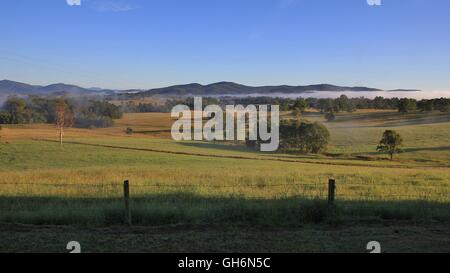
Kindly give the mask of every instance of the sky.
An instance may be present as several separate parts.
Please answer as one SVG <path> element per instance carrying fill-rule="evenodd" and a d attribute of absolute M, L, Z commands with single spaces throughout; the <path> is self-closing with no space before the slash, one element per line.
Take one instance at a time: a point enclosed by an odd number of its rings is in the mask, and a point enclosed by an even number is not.
<path fill-rule="evenodd" d="M 195 82 L 205 84 L 222 81 L 230 81 L 254 86 L 269 85 L 301 85 L 323 83 L 351 86 L 367 86 L 385 89 L 410 88 L 426 90 L 450 90 L 450 0 L 381 0 L 381 5 L 369 5 L 366 0 L 81 0 L 81 5 L 69 5 L 67 0 L 2 0 L 0 7 L 0 78 L 42 85 L 63 82 L 82 86 L 121 89 L 146 89 Z"/>

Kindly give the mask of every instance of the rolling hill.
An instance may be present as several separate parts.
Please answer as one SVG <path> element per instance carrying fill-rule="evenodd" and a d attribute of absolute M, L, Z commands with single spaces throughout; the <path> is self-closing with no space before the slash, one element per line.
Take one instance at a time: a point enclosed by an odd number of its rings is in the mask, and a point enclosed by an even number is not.
<path fill-rule="evenodd" d="M 103 89 L 96 90 L 84 88 L 78 86 L 61 83 L 53 84 L 45 86 L 36 85 L 32 85 L 24 83 L 14 81 L 6 80 L 2 80 L 0 83 L 0 95 L 30 95 L 35 94 L 40 95 L 61 94 L 65 93 L 74 95 L 93 94 L 110 94 L 114 92 L 113 90 L 109 90 Z"/>
<path fill-rule="evenodd" d="M 25 95 L 38 94 L 42 95 L 59 94 L 82 95 L 93 95 L 97 94 L 108 95 L 112 95 L 116 94 L 122 97 L 146 97 L 155 95 L 166 96 L 201 95 L 207 96 L 210 95 L 240 95 L 257 94 L 266 95 L 279 93 L 290 94 L 306 93 L 316 91 L 334 91 L 338 92 L 349 91 L 381 91 L 381 89 L 366 87 L 356 87 L 340 86 L 328 84 L 322 84 L 299 86 L 280 85 L 274 86 L 262 86 L 256 87 L 239 84 L 232 82 L 221 82 L 205 85 L 195 83 L 151 89 L 146 91 L 136 89 L 130 90 L 116 90 L 96 88 L 85 88 L 74 85 L 60 83 L 44 86 L 34 85 L 8 80 L 2 80 L 0 83 L 0 96 L 15 95 Z"/>
<path fill-rule="evenodd" d="M 285 94 L 293 94 L 306 93 L 316 91 L 334 91 L 338 92 L 349 91 L 382 91 L 381 89 L 365 87 L 355 87 L 339 86 L 327 84 L 321 84 L 301 86 L 290 86 L 286 85 L 270 86 L 262 86 L 256 87 L 239 84 L 232 82 L 219 82 L 207 85 L 203 85 L 196 83 L 181 85 L 177 85 L 168 87 L 152 89 L 147 91 L 137 93 L 131 95 L 137 97 L 144 97 L 156 95 L 176 96 L 191 95 L 213 96 L 216 95 L 242 95 L 257 94 L 266 95 L 282 93 Z"/>

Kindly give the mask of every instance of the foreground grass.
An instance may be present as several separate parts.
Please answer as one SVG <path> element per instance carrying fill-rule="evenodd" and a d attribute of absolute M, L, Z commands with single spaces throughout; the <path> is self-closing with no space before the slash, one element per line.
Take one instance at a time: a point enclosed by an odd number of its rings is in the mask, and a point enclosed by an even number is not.
<path fill-rule="evenodd" d="M 40 252 L 67 253 L 66 246 L 69 241 L 76 240 L 80 242 L 82 251 L 86 253 L 105 252 L 179 253 L 187 252 L 254 253 L 267 253 L 338 252 L 367 253 L 366 244 L 374 240 L 380 242 L 383 253 L 405 252 L 410 253 L 416 252 L 445 253 L 450 252 L 450 234 L 447 223 L 416 223 L 412 226 L 410 222 L 394 221 L 386 222 L 376 222 L 336 224 L 310 224 L 287 228 L 280 227 L 274 228 L 257 228 L 245 226 L 201 225 L 175 225 L 160 227 L 135 227 L 85 228 L 42 226 L 33 226 L 9 224 L 0 224 L 0 252 Z"/>
<path fill-rule="evenodd" d="M 207 197 L 183 192 L 168 194 L 150 194 L 134 196 L 131 201 L 132 222 L 137 225 L 154 226 L 183 223 L 194 224 L 238 224 L 256 227 L 295 227 L 301 224 L 310 223 L 324 223 L 328 221 L 348 221 L 373 219 L 386 220 L 436 221 L 450 221 L 450 205 L 446 203 L 419 200 L 413 201 L 402 200 L 396 201 L 337 201 L 334 207 L 330 208 L 325 201 L 318 199 L 309 199 L 302 197 L 297 197 L 274 199 L 251 199 L 243 197 Z M 0 205 L 3 211 L 0 217 L 0 222 L 23 223 L 38 225 L 69 225 L 97 227 L 125 224 L 123 199 L 119 198 L 74 198 L 28 197 L 13 196 L 11 197 L 0 197 Z"/>

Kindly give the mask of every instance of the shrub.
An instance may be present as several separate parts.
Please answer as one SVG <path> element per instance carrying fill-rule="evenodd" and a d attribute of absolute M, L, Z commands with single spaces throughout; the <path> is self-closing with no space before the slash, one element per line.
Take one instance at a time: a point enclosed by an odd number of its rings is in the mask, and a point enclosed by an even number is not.
<path fill-rule="evenodd" d="M 326 113 L 325 117 L 328 122 L 332 122 L 332 121 L 336 120 L 336 117 L 334 113 L 333 112 L 330 112 Z"/>
<path fill-rule="evenodd" d="M 125 131 L 126 134 L 128 135 L 132 135 L 133 133 L 133 129 L 129 127 L 127 127 Z"/>
<path fill-rule="evenodd" d="M 11 117 L 9 113 L 4 112 L 0 112 L 0 124 L 9 124 L 11 120 Z"/>

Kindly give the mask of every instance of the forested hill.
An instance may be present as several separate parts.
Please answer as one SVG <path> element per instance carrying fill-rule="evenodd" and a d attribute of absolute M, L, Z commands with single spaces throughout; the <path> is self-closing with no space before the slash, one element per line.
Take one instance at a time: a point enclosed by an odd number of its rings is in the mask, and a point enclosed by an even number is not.
<path fill-rule="evenodd" d="M 141 90 L 137 89 L 129 90 L 116 90 L 97 88 L 86 88 L 62 83 L 43 86 L 32 85 L 24 83 L 6 80 L 0 81 L 0 95 L 59 94 L 69 94 L 78 95 L 93 94 L 114 95 L 118 94 L 125 97 L 146 97 L 154 95 L 166 95 L 170 96 L 195 95 L 207 96 L 222 95 L 237 95 L 260 94 L 265 95 L 281 93 L 286 94 L 291 94 L 306 93 L 316 91 L 334 91 L 338 92 L 349 91 L 382 91 L 376 88 L 339 86 L 327 84 L 322 84 L 299 86 L 280 85 L 274 86 L 262 86 L 256 87 L 239 84 L 231 82 L 220 82 L 206 85 L 202 85 L 197 83 L 178 85 L 147 90 Z"/>
<path fill-rule="evenodd" d="M 266 95 L 271 94 L 282 93 L 287 94 L 304 93 L 316 91 L 380 91 L 381 89 L 365 87 L 355 87 L 339 86 L 327 84 L 321 84 L 301 86 L 292 86 L 284 85 L 255 87 L 251 86 L 243 85 L 231 82 L 220 82 L 207 85 L 203 85 L 196 83 L 181 85 L 169 86 L 171 87 L 158 88 L 134 94 L 132 95 L 139 96 L 166 95 L 202 95 L 206 96 L 217 95 L 237 95 L 260 94 Z"/>

